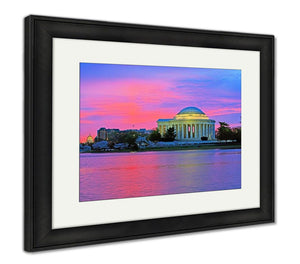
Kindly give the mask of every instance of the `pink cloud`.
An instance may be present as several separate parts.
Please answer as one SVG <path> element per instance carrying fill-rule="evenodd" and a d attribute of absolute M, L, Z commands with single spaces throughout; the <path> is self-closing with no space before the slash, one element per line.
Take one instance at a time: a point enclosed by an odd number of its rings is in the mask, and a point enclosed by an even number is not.
<path fill-rule="evenodd" d="M 221 116 L 235 114 L 241 112 L 240 98 L 231 98 L 224 93 L 223 97 L 209 92 L 206 88 L 196 87 L 193 93 L 188 93 L 186 89 L 176 88 L 176 84 L 169 80 L 163 78 L 159 80 L 129 79 L 123 79 L 94 81 L 81 81 L 80 86 L 81 91 L 80 98 L 80 140 L 84 142 L 86 138 L 90 133 L 95 138 L 96 132 L 100 127 L 125 129 L 136 128 L 141 128 L 152 129 L 156 127 L 156 120 L 160 118 L 172 118 L 183 108 L 189 106 L 194 106 L 199 107 L 211 118 Z"/>

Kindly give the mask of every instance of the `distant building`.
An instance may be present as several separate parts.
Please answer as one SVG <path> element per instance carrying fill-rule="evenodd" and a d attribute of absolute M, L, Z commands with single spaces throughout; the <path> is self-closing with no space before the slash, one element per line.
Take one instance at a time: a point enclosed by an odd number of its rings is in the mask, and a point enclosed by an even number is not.
<path fill-rule="evenodd" d="M 176 134 L 176 140 L 184 141 L 189 140 L 201 140 L 201 137 L 206 137 L 210 140 L 215 140 L 215 121 L 208 118 L 205 113 L 196 107 L 186 107 L 179 112 L 174 118 L 170 119 L 157 119 L 157 125 L 161 135 L 165 134 L 168 128 L 174 127 Z"/>
<path fill-rule="evenodd" d="M 106 129 L 108 133 L 112 133 L 119 132 L 121 131 L 118 129 Z"/>
<path fill-rule="evenodd" d="M 118 129 L 107 129 L 103 127 L 97 130 L 97 134 L 96 141 L 98 142 L 104 140 L 110 140 L 116 132 L 117 133 L 121 131 Z"/>
<path fill-rule="evenodd" d="M 93 137 L 89 134 L 89 135 L 86 140 L 87 145 L 88 144 L 90 144 L 94 143 L 94 141 Z"/>
<path fill-rule="evenodd" d="M 139 128 L 139 132 L 144 133 L 146 132 L 146 129 L 145 128 L 141 128 L 140 130 Z"/>
<path fill-rule="evenodd" d="M 97 130 L 97 141 L 106 140 L 107 140 L 107 133 L 106 128 L 103 127 Z"/>

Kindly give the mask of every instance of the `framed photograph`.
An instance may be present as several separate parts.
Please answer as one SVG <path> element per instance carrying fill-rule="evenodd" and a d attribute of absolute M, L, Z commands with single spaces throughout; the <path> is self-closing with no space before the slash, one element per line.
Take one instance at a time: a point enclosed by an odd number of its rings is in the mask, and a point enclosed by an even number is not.
<path fill-rule="evenodd" d="M 190 29 L 35 16 L 28 16 L 25 21 L 25 251 L 34 251 L 183 233 L 222 228 L 274 222 L 274 36 L 243 33 L 224 32 Z"/>

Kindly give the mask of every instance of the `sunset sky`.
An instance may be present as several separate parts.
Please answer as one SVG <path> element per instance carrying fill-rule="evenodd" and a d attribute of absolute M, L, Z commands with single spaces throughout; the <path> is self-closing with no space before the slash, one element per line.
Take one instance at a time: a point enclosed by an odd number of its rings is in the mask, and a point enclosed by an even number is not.
<path fill-rule="evenodd" d="M 189 106 L 199 107 L 210 119 L 216 120 L 216 128 L 219 121 L 226 122 L 233 126 L 240 126 L 241 116 L 241 70 L 172 67 L 105 64 L 80 63 L 80 141 L 83 142 L 90 133 L 94 138 L 99 127 L 125 129 L 138 129 L 142 128 L 151 129 L 156 128 L 156 121 L 160 118 L 172 118 L 182 109 Z"/>

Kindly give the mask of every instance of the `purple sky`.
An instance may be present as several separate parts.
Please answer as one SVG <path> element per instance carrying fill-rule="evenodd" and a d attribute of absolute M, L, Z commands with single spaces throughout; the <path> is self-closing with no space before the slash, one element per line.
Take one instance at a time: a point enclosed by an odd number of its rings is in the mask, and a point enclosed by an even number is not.
<path fill-rule="evenodd" d="M 211 119 L 228 123 L 232 126 L 240 126 L 241 112 L 241 70 L 172 67 L 105 64 L 80 63 L 80 140 L 84 142 L 89 133 L 95 138 L 97 129 L 101 127 L 125 129 L 133 128 L 138 129 L 142 128 L 151 129 L 156 128 L 156 120 L 160 118 L 172 118 L 182 109 L 189 106 L 199 107 Z"/>

